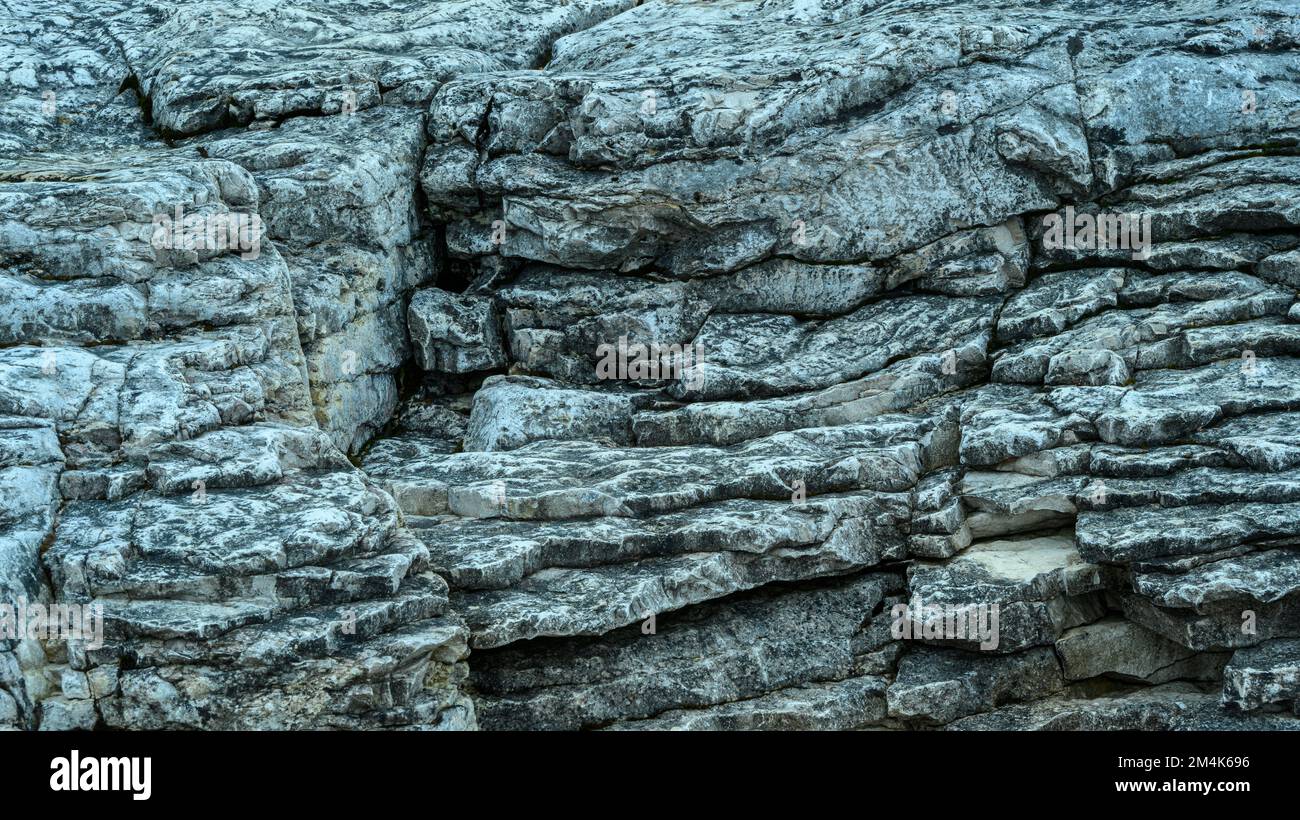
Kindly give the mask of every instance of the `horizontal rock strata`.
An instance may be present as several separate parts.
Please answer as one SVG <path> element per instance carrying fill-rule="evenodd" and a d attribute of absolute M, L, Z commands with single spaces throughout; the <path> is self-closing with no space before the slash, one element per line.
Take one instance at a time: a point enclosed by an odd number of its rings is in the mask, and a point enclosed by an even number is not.
<path fill-rule="evenodd" d="M 98 614 L 99 637 L 0 635 L 0 728 L 151 728 L 1292 730 L 1300 723 L 1300 21 L 1279 3 L 1200 0 L 1140 8 L 1042 3 L 713 0 L 473 0 L 433 4 L 136 4 L 38 1 L 30 11 L 5 10 L 0 136 L 0 602 Z"/>

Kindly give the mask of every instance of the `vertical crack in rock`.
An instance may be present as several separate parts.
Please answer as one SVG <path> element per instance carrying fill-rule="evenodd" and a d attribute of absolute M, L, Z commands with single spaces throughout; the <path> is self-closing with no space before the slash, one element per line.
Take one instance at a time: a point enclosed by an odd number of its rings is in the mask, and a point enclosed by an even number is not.
<path fill-rule="evenodd" d="M 0 635 L 0 728 L 840 729 L 1300 729 L 1300 22 L 1269 2 L 1197 0 L 1080 20 L 1069 3 L 631 0 L 214 4 L 96 1 L 0 11 L 0 510 L 0 614 L 38 607 L 99 627 L 74 634 Z"/>

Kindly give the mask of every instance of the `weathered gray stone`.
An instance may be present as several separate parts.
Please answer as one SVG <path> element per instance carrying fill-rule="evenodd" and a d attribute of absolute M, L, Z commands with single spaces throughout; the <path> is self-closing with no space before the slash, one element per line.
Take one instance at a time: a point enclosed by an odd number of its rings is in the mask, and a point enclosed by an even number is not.
<path fill-rule="evenodd" d="M 1222 602 L 1237 603 L 1272 603 L 1300 592 L 1300 554 L 1293 549 L 1256 551 L 1240 557 L 1234 556 L 1193 568 L 1181 574 L 1153 572 L 1134 573 L 1133 588 L 1159 606 L 1199 609 Z"/>
<path fill-rule="evenodd" d="M 122 12 L 128 5 L 112 0 L 71 4 L 46 0 L 34 0 L 21 6 L 11 5 L 4 10 L 4 25 L 0 37 L 0 144 L 0 156 L 10 157 L 34 151 L 71 153 L 109 150 L 128 142 L 142 142 L 151 138 L 141 113 L 136 90 L 122 87 L 129 74 L 103 24 L 105 16 Z M 136 29 L 148 24 L 137 14 L 132 25 Z"/>
<path fill-rule="evenodd" d="M 510 377 L 489 377 L 475 394 L 465 438 L 465 449 L 473 451 L 510 450 L 531 442 L 546 439 L 602 441 L 617 444 L 631 444 L 633 403 L 629 397 L 588 390 L 569 389 L 548 380 Z"/>
<path fill-rule="evenodd" d="M 983 371 L 987 333 L 978 333 L 963 343 L 941 353 L 907 357 L 872 374 L 824 389 L 772 398 L 750 400 L 693 402 L 677 408 L 640 411 L 633 417 L 633 429 L 639 446 L 701 444 L 727 445 L 785 430 L 855 423 L 909 408 L 924 400 L 975 383 Z"/>
<path fill-rule="evenodd" d="M 1224 688 L 1223 699 L 1226 704 L 1248 710 L 1272 704 L 1293 704 L 1300 699 L 1300 640 L 1278 640 L 1265 641 L 1257 646 L 1236 651 L 1224 672 Z"/>
<path fill-rule="evenodd" d="M 869 574 L 811 589 L 759 591 L 656 618 L 652 627 L 635 624 L 598 638 L 573 638 L 476 653 L 472 671 L 481 721 L 485 728 L 573 728 L 602 725 L 612 720 L 651 717 L 673 709 L 703 707 L 750 698 L 790 686 L 853 677 L 861 655 L 874 649 L 861 632 L 864 620 L 900 582 L 897 576 Z"/>
<path fill-rule="evenodd" d="M 1240 418 L 1228 419 L 1195 435 L 1196 441 L 1226 449 L 1241 459 L 1252 468 L 1262 471 L 1280 471 L 1300 466 L 1300 447 L 1295 443 L 1300 433 L 1300 413 L 1263 413 Z"/>
<path fill-rule="evenodd" d="M 1067 630 L 1055 644 L 1066 680 L 1075 681 L 1104 676 L 1157 684 L 1177 679 L 1218 681 L 1229 656 L 1221 653 L 1198 653 L 1164 638 L 1137 624 L 1118 618 L 1108 618 L 1097 622 Z"/>
<path fill-rule="evenodd" d="M 1088 8 L 1016 1 L 609 0 L 216 5 L 35 0 L 0 15 L 0 602 L 103 605 L 104 640 L 0 637 L 0 726 L 27 728 L 474 728 L 555 728 L 1290 728 L 1300 591 L 1293 559 L 1300 540 L 1300 156 L 1300 20 L 1273 0 Z M 913 602 L 963 613 L 997 607 L 996 652 L 941 631 Z M 243 224 L 242 243 L 170 242 L 176 210 L 194 226 Z M 1223 705 L 1212 680 L 1232 649 Z"/>
<path fill-rule="evenodd" d="M 93 701 L 83 699 L 79 700 L 60 697 L 52 697 L 41 702 L 41 730 L 49 731 L 89 730 L 95 728 L 98 718 Z"/>
<path fill-rule="evenodd" d="M 1263 357 L 1296 352 L 1300 344 L 1295 327 L 1274 317 L 1283 317 L 1294 300 L 1294 290 L 1272 286 L 1246 274 L 1218 273 L 1160 277 L 1164 292 L 1141 296 L 1171 301 L 1148 308 L 1107 311 L 1065 329 L 1066 319 L 1056 320 L 1063 328 L 1057 331 L 1048 326 L 1043 338 L 1024 341 L 998 353 L 991 377 L 996 381 L 1035 384 L 1127 385 L 1136 371 L 1202 365 L 1248 352 Z M 1119 273 L 1101 273 L 1100 278 L 1112 288 L 1106 292 L 1114 305 L 1115 289 L 1123 280 Z M 1004 332 L 1024 336 L 1035 332 L 1014 323 Z M 1036 312 L 1026 315 L 1024 322 L 1040 321 Z M 1041 298 L 1051 298 L 1050 291 Z"/>
<path fill-rule="evenodd" d="M 422 233 L 416 206 L 417 172 L 422 149 L 422 117 L 414 110 L 384 106 L 341 117 L 294 117 L 267 131 L 224 131 L 189 142 L 206 156 L 235 162 L 252 173 L 260 192 L 259 213 L 286 260 L 316 417 L 344 451 L 356 452 L 392 414 L 398 398 L 395 374 L 409 356 L 404 306 L 414 288 L 433 279 L 434 267 L 429 238 Z"/>
<path fill-rule="evenodd" d="M 552 567 L 538 570 L 504 590 L 465 592 L 453 600 L 473 631 L 475 647 L 491 647 L 533 637 L 598 634 L 660 613 L 775 581 L 798 580 L 845 573 L 906 555 L 906 498 L 881 494 L 842 498 L 824 495 L 788 512 L 770 510 L 773 505 L 725 503 L 689 516 L 678 514 L 632 528 L 618 521 L 595 533 L 598 537 L 525 542 L 535 548 L 590 550 L 612 541 L 609 558 L 588 552 L 564 563 L 603 562 L 636 551 L 685 553 L 580 569 Z M 437 531 L 425 530 L 426 537 L 437 538 Z M 754 512 L 768 512 L 756 522 Z"/>
<path fill-rule="evenodd" d="M 926 417 L 886 416 L 861 424 L 786 432 L 726 448 L 688 447 L 656 448 L 652 464 L 645 463 L 641 449 L 609 447 L 587 442 L 539 441 L 508 452 L 445 453 L 422 448 L 419 441 L 399 440 L 369 449 L 362 463 L 366 472 L 387 485 L 407 513 L 427 516 L 449 511 L 470 518 L 495 517 L 532 520 L 549 520 L 598 515 L 630 516 L 681 509 L 703 503 L 738 498 L 791 500 L 801 487 L 807 496 L 860 489 L 894 492 L 909 490 L 927 465 L 939 466 L 944 455 L 943 426 Z"/>
<path fill-rule="evenodd" d="M 1254 715 L 1243 717 L 1228 714 L 1220 707 L 1217 696 L 1188 683 L 1170 683 L 1105 697 L 1067 697 L 1049 698 L 1035 703 L 1010 705 L 989 713 L 958 720 L 948 726 L 948 730 L 1041 731 L 1096 731 L 1100 730 L 1163 731 L 1300 731 L 1300 719 L 1282 715 Z"/>
<path fill-rule="evenodd" d="M 703 349 L 703 383 L 697 390 L 684 379 L 674 391 L 713 400 L 742 396 L 757 398 L 830 387 L 868 374 L 903 356 L 947 351 L 990 324 L 996 300 L 952 300 L 933 296 L 874 303 L 842 318 L 814 326 L 792 318 L 767 315 L 715 314 L 706 321 L 693 341 Z M 835 347 L 831 339 L 855 338 L 853 349 L 846 351 Z"/>
<path fill-rule="evenodd" d="M 1218 652 L 1256 645 L 1266 640 L 1300 634 L 1300 596 L 1287 597 L 1272 603 L 1228 602 L 1198 610 L 1159 607 L 1140 595 L 1126 594 L 1120 596 L 1120 603 L 1125 617 L 1182 645 L 1197 651 Z"/>
<path fill-rule="evenodd" d="M 1080 552 L 1086 560 L 1097 562 L 1123 562 L 1167 556 L 1180 556 L 1210 553 L 1242 542 L 1300 535 L 1300 504 L 1260 502 L 1163 508 L 1130 508 L 1099 512 L 1083 512 L 1079 517 L 1077 540 Z"/>
<path fill-rule="evenodd" d="M 668 711 L 650 719 L 620 722 L 606 728 L 610 730 L 671 731 L 786 731 L 795 730 L 838 731 L 862 728 L 884 723 L 886 716 L 884 695 L 888 681 L 882 677 L 866 676 L 836 682 L 808 684 L 781 689 L 759 697 L 704 708 Z"/>
<path fill-rule="evenodd" d="M 1010 298 L 999 315 L 997 330 L 999 339 L 1009 341 L 1032 337 L 1057 335 L 1082 318 L 1117 304 L 1116 294 L 1125 284 L 1125 271 L 1121 269 L 1105 269 L 1096 271 L 1074 271 L 1043 275 Z"/>
<path fill-rule="evenodd" d="M 1063 684 L 1060 666 L 1051 648 L 1040 647 L 1013 654 L 970 653 L 962 650 L 921 647 L 912 650 L 899 661 L 898 675 L 887 691 L 888 714 L 906 723 L 945 724 L 965 716 L 989 711 L 1005 703 L 1042 698 L 1060 690 Z"/>
<path fill-rule="evenodd" d="M 501 345 L 492 302 L 484 297 L 454 294 L 435 289 L 425 289 L 416 293 L 408 309 L 408 317 L 412 340 L 419 362 L 424 369 L 455 373 L 490 369 L 502 366 L 506 361 Z"/>
<path fill-rule="evenodd" d="M 220 124 L 280 119 L 299 114 L 330 114 L 367 108 L 382 102 L 425 102 L 440 83 L 463 72 L 536 67 L 556 37 L 627 8 L 627 0 L 588 0 L 557 6 L 525 0 L 491 0 L 428 8 L 392 10 L 379 6 L 270 5 L 236 12 L 218 3 L 193 3 L 166 15 L 162 24 L 135 32 L 130 16 L 109 19 L 109 28 L 124 41 L 122 48 L 145 93 L 151 98 L 154 123 L 167 131 L 189 134 L 211 129 Z M 228 47 L 232 43 L 246 44 L 250 39 L 257 47 L 241 58 Z"/>
<path fill-rule="evenodd" d="M 941 642 L 1005 653 L 1054 643 L 1064 630 L 1099 618 L 1105 610 L 1096 593 L 1113 582 L 1107 569 L 1083 562 L 1068 535 L 1013 540 L 980 541 L 973 544 L 957 556 L 942 563 L 916 562 L 909 568 L 909 587 L 914 607 L 908 613 L 914 635 L 921 636 L 953 615 L 971 620 L 995 607 L 994 641 L 946 636 Z"/>

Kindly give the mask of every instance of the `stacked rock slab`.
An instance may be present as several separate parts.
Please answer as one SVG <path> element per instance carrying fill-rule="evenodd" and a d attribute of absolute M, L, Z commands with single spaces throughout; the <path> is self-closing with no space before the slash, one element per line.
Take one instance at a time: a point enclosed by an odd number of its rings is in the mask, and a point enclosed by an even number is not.
<path fill-rule="evenodd" d="M 1300 20 L 1285 2 L 1195 0 L 1140 9 L 1062 3 L 632 0 L 387 3 L 122 4 L 95 1 L 8 15 L 0 119 L 0 593 L 8 601 L 91 605 L 103 614 L 103 641 L 0 640 L 0 725 L 28 728 L 948 729 L 1300 729 L 1300 645 Z M 256 250 L 157 246 L 155 218 L 179 207 L 204 219 L 257 215 Z M 1074 227 L 1120 224 L 1135 227 L 1116 244 Z"/>
<path fill-rule="evenodd" d="M 1279 712 L 1294 702 L 1296 490 L 1293 414 L 1300 410 L 1296 276 L 1300 68 L 1295 15 L 1273 3 L 1187 3 L 1081 21 L 1066 4 L 866 3 L 648 2 L 556 42 L 545 70 L 465 74 L 433 94 L 421 183 L 430 219 L 444 224 L 448 256 L 469 290 L 420 292 L 408 313 L 430 386 L 473 377 L 463 435 L 448 438 L 401 427 L 366 451 L 362 467 L 397 497 L 472 630 L 472 686 L 485 728 L 794 728 L 827 727 L 1300 728 Z M 1080 217 L 1103 226 L 1115 214 L 1134 215 L 1133 242 L 1110 245 L 1072 234 Z M 945 634 L 942 617 L 998 611 L 997 641 Z M 827 664 L 806 634 L 810 629 L 859 660 Z M 843 593 L 865 586 L 883 591 L 849 604 Z M 443 406 L 434 388 L 408 412 Z M 831 609 L 855 627 L 824 624 Z M 1069 243 L 1051 232 L 1069 219 Z"/>
<path fill-rule="evenodd" d="M 447 611 L 447 583 L 428 567 L 428 553 L 404 526 L 394 501 L 349 463 L 341 449 L 355 449 L 386 420 L 397 400 L 392 374 L 405 360 L 404 298 L 435 271 L 413 201 L 423 138 L 422 107 L 383 106 L 363 96 L 334 120 L 284 121 L 293 114 L 324 113 L 291 98 L 330 75 L 401 84 L 380 70 L 377 54 L 405 42 L 357 46 L 345 26 L 355 9 L 314 11 L 317 24 L 342 32 L 314 58 L 321 75 L 303 78 L 289 55 L 303 45 L 302 17 L 283 7 L 258 9 L 282 21 L 261 31 L 266 59 L 293 74 L 281 92 L 254 76 L 240 97 L 263 128 L 207 135 L 179 144 L 171 138 L 247 121 L 226 116 L 230 88 L 201 95 L 233 77 L 217 62 L 182 76 L 177 59 L 224 54 L 228 44 L 192 40 L 230 35 L 232 19 L 213 4 L 147 7 L 93 3 L 6 11 L 2 185 L 7 217 L 0 225 L 0 440 L 3 499 L 0 575 L 8 629 L 0 646 L 0 725 L 30 728 L 473 728 L 473 704 L 463 693 L 467 632 Z M 513 61 L 482 58 L 448 43 L 434 13 L 424 66 L 451 52 L 446 71 L 529 65 L 538 46 L 603 9 L 596 3 L 549 15 Z M 158 218 L 244 226 L 237 247 L 179 240 Z M 13 614 L 38 609 L 84 613 L 76 639 L 43 630 L 15 633 Z M 453 13 L 462 28 L 523 10 L 500 4 Z M 203 89 L 168 87 L 181 77 Z"/>
<path fill-rule="evenodd" d="M 438 86 L 458 73 L 532 67 L 543 61 L 554 38 L 629 7 L 620 0 L 551 4 L 514 0 L 391 9 L 382 4 L 255 5 L 82 3 L 6 8 L 0 174 L 7 217 L 0 225 L 0 486 L 0 588 L 7 613 L 77 607 L 102 629 L 85 635 L 6 633 L 0 647 L 0 725 L 33 728 L 473 728 L 474 706 L 462 691 L 468 647 L 463 621 L 448 612 L 447 587 L 389 496 L 347 460 L 393 416 L 409 347 L 405 313 L 413 289 L 436 278 L 436 232 L 417 206 L 427 103 Z"/>
<path fill-rule="evenodd" d="M 445 618 L 446 584 L 426 570 L 424 552 L 401 527 L 392 501 L 354 468 L 314 424 L 285 262 L 270 243 L 254 255 L 154 246 L 151 215 L 179 207 L 206 215 L 257 211 L 257 188 L 248 173 L 231 163 L 144 146 L 127 147 L 94 163 L 37 152 L 4 163 L 6 299 L 16 330 L 0 353 L 0 404 L 5 417 L 6 469 L 20 503 L 5 544 L 28 563 L 16 566 L 5 556 L 22 603 L 81 607 L 84 623 L 99 620 L 95 634 L 51 635 L 15 648 L 5 681 L 19 706 L 13 722 L 44 728 L 290 727 L 379 724 L 472 725 L 473 709 L 458 689 L 466 640 L 460 623 Z"/>

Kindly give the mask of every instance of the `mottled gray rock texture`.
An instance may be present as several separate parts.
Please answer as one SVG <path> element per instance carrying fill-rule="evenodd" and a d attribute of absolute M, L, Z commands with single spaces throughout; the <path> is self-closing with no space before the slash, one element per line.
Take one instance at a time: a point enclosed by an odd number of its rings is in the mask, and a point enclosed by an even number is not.
<path fill-rule="evenodd" d="M 1299 729 L 1300 652 L 1300 16 L 1281 0 L 1183 0 L 1168 4 L 822 0 L 518 0 L 138 3 L 0 3 L 0 628 L 0 729 L 427 728 L 673 730 L 858 729 Z M 99 627 L 93 634 L 32 634 L 9 627 L 34 607 Z"/>
<path fill-rule="evenodd" d="M 1224 672 L 1224 703 L 1242 709 L 1255 709 L 1267 705 L 1291 706 L 1294 710 L 1300 702 L 1300 641 L 1292 639 L 1275 639 L 1234 653 L 1232 659 Z"/>

